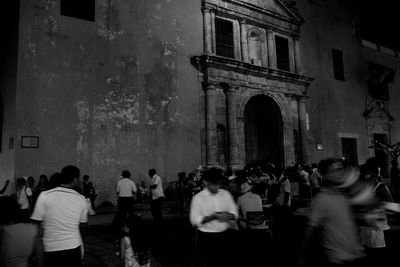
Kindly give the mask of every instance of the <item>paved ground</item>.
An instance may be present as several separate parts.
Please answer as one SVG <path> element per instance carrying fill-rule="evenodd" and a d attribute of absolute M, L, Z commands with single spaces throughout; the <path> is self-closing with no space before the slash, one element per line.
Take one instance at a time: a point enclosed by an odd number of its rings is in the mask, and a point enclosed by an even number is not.
<path fill-rule="evenodd" d="M 157 267 L 161 266 L 170 267 L 194 266 L 193 255 L 193 229 L 186 215 L 181 210 L 177 202 L 165 203 L 164 214 L 164 224 L 161 231 L 155 231 L 152 223 L 152 219 L 149 208 L 149 204 L 141 204 L 136 206 L 135 213 L 140 214 L 146 224 L 145 231 L 148 235 L 152 251 L 151 267 Z M 101 267 L 122 266 L 121 261 L 116 254 L 116 248 L 115 243 L 118 238 L 117 234 L 111 229 L 111 223 L 114 217 L 115 211 L 114 207 L 98 210 L 98 214 L 89 217 L 88 229 L 84 238 L 85 248 L 85 267 Z M 262 266 L 278 267 L 285 266 L 293 266 L 302 237 L 305 220 L 298 217 L 292 217 L 288 229 L 288 240 L 289 247 L 286 247 L 284 256 L 280 255 L 274 249 L 270 242 L 266 242 L 262 248 L 258 248 L 258 254 L 262 256 Z M 400 222 L 400 215 L 396 220 L 392 222 L 393 240 L 394 238 L 396 248 L 400 248 L 400 224 L 395 222 Z M 242 256 L 248 248 L 248 244 L 244 241 L 237 245 L 241 245 Z M 256 252 L 252 251 L 246 255 L 247 259 L 253 259 Z M 252 264 L 246 264 L 242 266 L 257 266 Z M 286 260 L 286 264 L 282 265 L 282 260 Z"/>
<path fill-rule="evenodd" d="M 140 214 L 146 225 L 146 232 L 149 233 L 149 239 L 152 250 L 152 255 L 151 266 L 157 267 L 160 266 L 189 266 L 191 258 L 192 233 L 193 229 L 189 223 L 187 216 L 184 215 L 176 202 L 171 202 L 165 204 L 164 213 L 164 224 L 162 230 L 156 232 L 153 227 L 152 220 L 149 208 L 149 204 L 141 204 L 136 206 L 135 214 Z M 112 230 L 111 225 L 115 212 L 115 208 L 99 209 L 97 214 L 89 217 L 88 227 L 84 238 L 85 250 L 85 266 L 89 267 L 122 266 L 120 260 L 116 254 L 116 248 L 115 243 L 119 236 Z"/>

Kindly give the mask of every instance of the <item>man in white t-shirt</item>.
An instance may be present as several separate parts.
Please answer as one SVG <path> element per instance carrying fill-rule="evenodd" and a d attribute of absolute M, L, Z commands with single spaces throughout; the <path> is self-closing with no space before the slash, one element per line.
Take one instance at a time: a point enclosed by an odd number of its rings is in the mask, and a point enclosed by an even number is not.
<path fill-rule="evenodd" d="M 41 223 L 44 231 L 43 239 L 45 264 L 46 267 L 61 266 L 81 266 L 82 254 L 82 248 L 83 244 L 80 232 L 80 224 L 87 223 L 87 206 L 84 196 L 80 194 L 73 189 L 77 184 L 80 176 L 80 169 L 74 166 L 65 166 L 61 172 L 61 185 L 53 189 L 47 191 L 43 191 L 39 196 L 31 218 L 33 220 Z"/>
<path fill-rule="evenodd" d="M 117 186 L 116 190 L 118 195 L 118 208 L 116 216 L 116 220 L 117 226 L 120 231 L 124 225 L 127 221 L 127 216 L 132 220 L 134 213 L 134 200 L 133 196 L 137 191 L 136 184 L 130 179 L 131 173 L 127 170 L 122 171 L 122 178 L 117 182 Z"/>
<path fill-rule="evenodd" d="M 206 183 L 206 187 L 192 198 L 189 216 L 191 224 L 197 228 L 197 251 L 200 261 L 207 266 L 235 266 L 233 260 L 237 265 L 240 261 L 236 261 L 240 255 L 235 253 L 237 248 L 238 241 L 229 229 L 234 221 L 238 219 L 238 209 L 231 194 L 227 190 L 221 189 L 224 179 L 221 169 L 211 168 L 203 173 L 202 178 Z"/>
<path fill-rule="evenodd" d="M 162 183 L 160 176 L 156 175 L 156 170 L 151 168 L 148 172 L 148 174 L 151 179 L 150 187 L 151 191 L 151 210 L 154 222 L 157 224 L 161 223 L 162 219 L 162 201 L 165 196 L 164 193 Z"/>

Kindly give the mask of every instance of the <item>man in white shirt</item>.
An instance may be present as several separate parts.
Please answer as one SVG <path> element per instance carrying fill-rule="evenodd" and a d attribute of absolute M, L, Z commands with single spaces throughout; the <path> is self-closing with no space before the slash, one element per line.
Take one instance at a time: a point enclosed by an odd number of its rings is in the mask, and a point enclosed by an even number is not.
<path fill-rule="evenodd" d="M 148 174 L 151 179 L 150 185 L 151 193 L 151 210 L 154 222 L 158 225 L 161 223 L 162 219 L 162 201 L 165 196 L 164 193 L 162 183 L 160 176 L 156 175 L 156 170 L 151 168 L 148 172 Z"/>
<path fill-rule="evenodd" d="M 190 222 L 198 229 L 197 243 L 201 260 L 208 266 L 226 266 L 227 261 L 234 258 L 227 253 L 232 253 L 230 249 L 233 242 L 230 242 L 231 236 L 228 230 L 231 222 L 235 221 L 238 217 L 238 209 L 231 194 L 227 191 L 220 188 L 223 181 L 223 177 L 220 169 L 212 168 L 203 173 L 203 178 L 206 182 L 206 187 L 193 197 L 190 208 Z"/>
<path fill-rule="evenodd" d="M 61 266 L 81 266 L 82 252 L 81 253 L 83 244 L 80 232 L 80 224 L 87 223 L 87 205 L 84 197 L 73 189 L 77 185 L 80 174 L 79 168 L 72 166 L 65 166 L 61 172 L 61 185 L 53 189 L 41 193 L 38 198 L 31 219 L 41 223 L 44 231 L 43 239 L 45 264 L 46 267 Z"/>
<path fill-rule="evenodd" d="M 118 195 L 118 208 L 116 216 L 116 220 L 117 226 L 120 230 L 128 220 L 127 217 L 132 219 L 134 214 L 134 200 L 133 196 L 137 191 L 136 184 L 130 179 L 131 173 L 127 170 L 122 171 L 122 178 L 117 182 L 117 186 L 116 190 Z"/>

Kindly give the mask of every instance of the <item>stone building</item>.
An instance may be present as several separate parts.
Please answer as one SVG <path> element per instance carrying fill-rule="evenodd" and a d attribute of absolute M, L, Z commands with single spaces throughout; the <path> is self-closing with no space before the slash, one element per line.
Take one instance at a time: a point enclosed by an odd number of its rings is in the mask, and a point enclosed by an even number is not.
<path fill-rule="evenodd" d="M 342 156 L 352 163 L 359 164 L 377 154 L 387 174 L 389 158 L 387 154 L 369 147 L 375 141 L 391 143 L 399 141 L 400 126 L 397 119 L 400 109 L 399 77 L 397 71 L 400 61 L 397 50 L 363 39 L 359 32 L 360 17 L 357 1 L 317 0 L 286 1 L 282 0 L 83 0 L 37 0 L 8 1 L 2 12 L 4 25 L 10 25 L 3 35 L 0 76 L 1 102 L 1 120 L 0 187 L 6 178 L 53 173 L 67 164 L 78 165 L 84 173 L 91 176 L 102 200 L 113 199 L 112 181 L 124 168 L 132 171 L 135 183 L 145 179 L 148 168 L 157 168 L 165 183 L 176 180 L 179 171 L 190 172 L 199 165 L 219 166 L 225 169 L 238 169 L 256 160 L 272 160 L 283 167 L 297 161 L 316 162 L 327 156 Z"/>

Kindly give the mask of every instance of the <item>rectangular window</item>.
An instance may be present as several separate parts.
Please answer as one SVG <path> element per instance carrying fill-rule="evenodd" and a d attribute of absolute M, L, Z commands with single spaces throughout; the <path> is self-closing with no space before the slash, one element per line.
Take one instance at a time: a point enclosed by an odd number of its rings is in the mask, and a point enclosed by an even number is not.
<path fill-rule="evenodd" d="M 349 164 L 356 166 L 358 166 L 357 144 L 356 138 L 341 138 L 342 148 L 342 155 L 344 160 Z"/>
<path fill-rule="evenodd" d="M 275 36 L 276 56 L 276 64 L 278 69 L 283 70 L 290 71 L 289 49 L 289 40 L 285 38 L 279 36 Z"/>
<path fill-rule="evenodd" d="M 217 18 L 215 18 L 216 43 L 216 55 L 230 58 L 234 58 L 234 49 L 233 28 L 233 23 L 230 21 Z"/>
<path fill-rule="evenodd" d="M 61 8 L 60 14 L 64 16 L 67 16 L 90 21 L 95 21 L 95 0 L 61 0 L 60 4 Z"/>
<path fill-rule="evenodd" d="M 343 55 L 342 51 L 336 49 L 332 49 L 332 59 L 333 63 L 334 77 L 335 79 L 344 81 L 345 80 L 344 69 L 343 59 Z"/>

